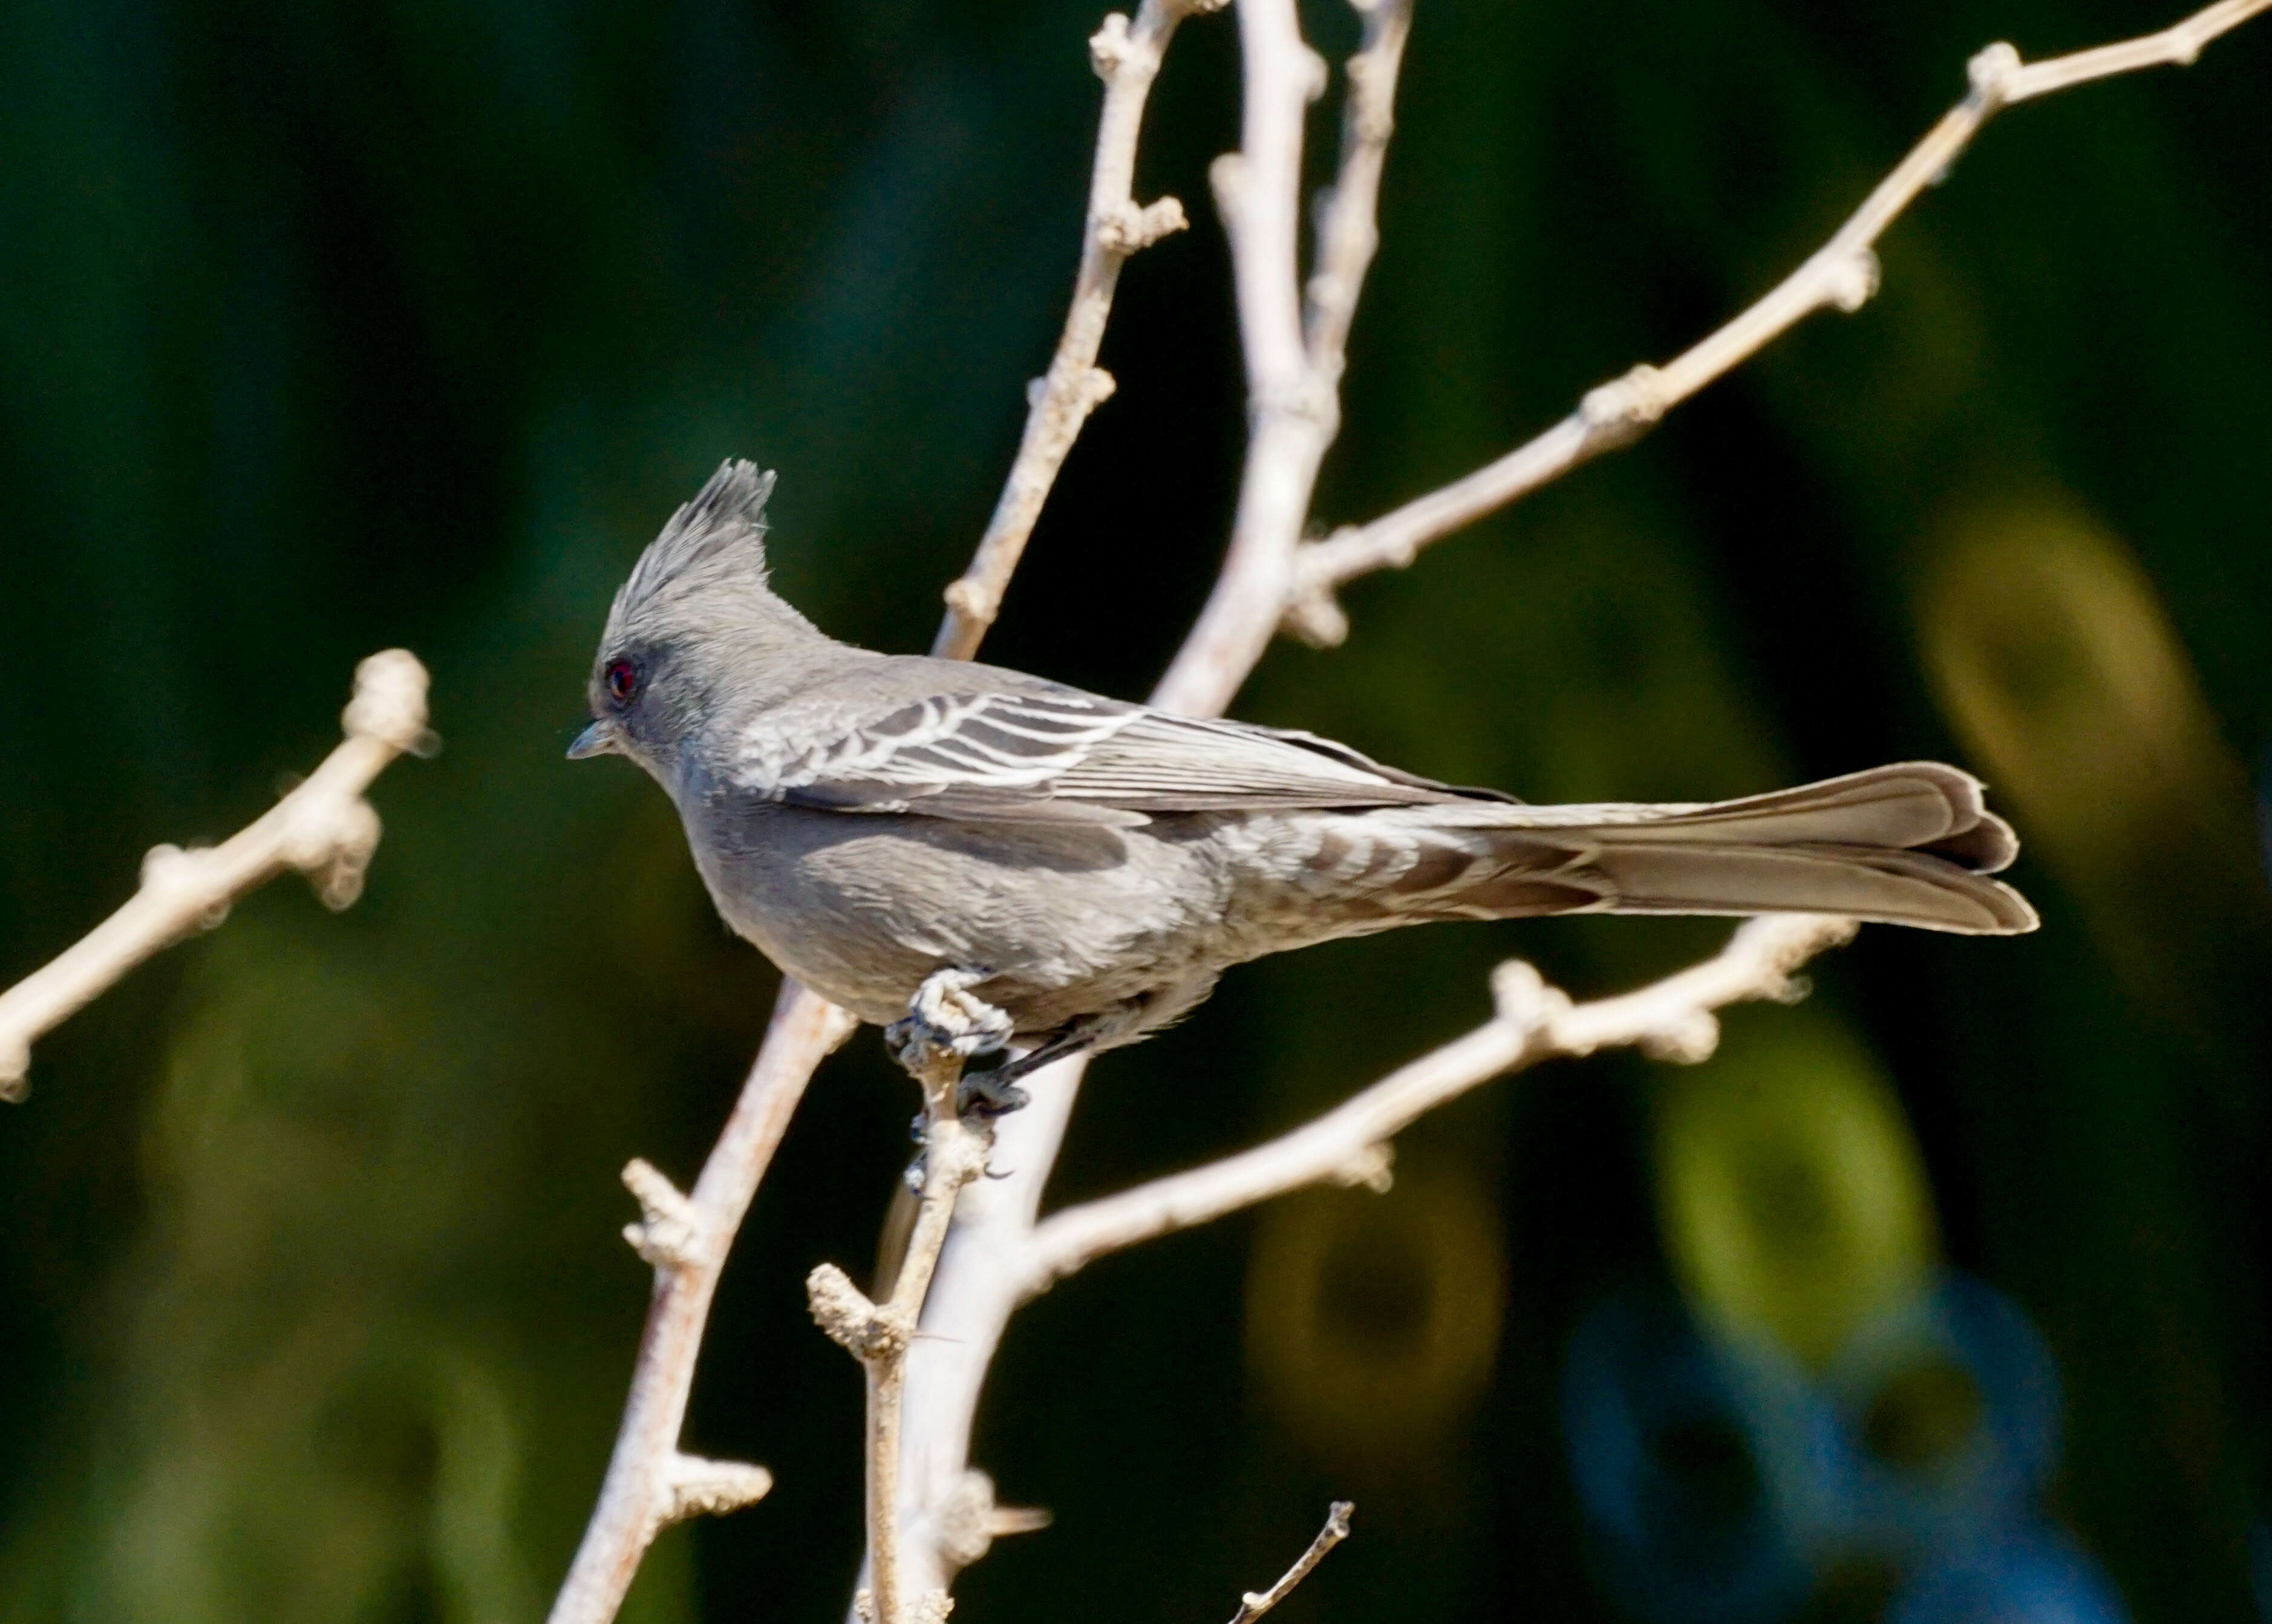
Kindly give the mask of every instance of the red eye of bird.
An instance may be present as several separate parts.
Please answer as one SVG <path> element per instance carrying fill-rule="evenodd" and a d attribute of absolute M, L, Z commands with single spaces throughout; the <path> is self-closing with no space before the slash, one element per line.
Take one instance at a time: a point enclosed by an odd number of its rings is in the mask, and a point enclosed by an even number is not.
<path fill-rule="evenodd" d="M 627 705 L 635 696 L 639 685 L 639 673 L 633 663 L 626 660 L 617 660 L 608 666 L 603 677 L 604 685 L 612 701 L 618 706 Z"/>

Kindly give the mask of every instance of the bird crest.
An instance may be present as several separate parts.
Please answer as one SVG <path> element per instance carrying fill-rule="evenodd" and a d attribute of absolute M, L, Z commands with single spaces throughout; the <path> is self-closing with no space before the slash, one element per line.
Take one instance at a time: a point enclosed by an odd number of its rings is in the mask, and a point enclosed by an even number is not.
<path fill-rule="evenodd" d="M 609 617 L 610 628 L 620 627 L 644 607 L 672 590 L 736 579 L 764 587 L 767 575 L 763 543 L 766 529 L 764 511 L 777 475 L 745 460 L 729 459 L 722 463 L 693 499 L 679 507 L 654 543 L 646 549 L 615 599 Z"/>

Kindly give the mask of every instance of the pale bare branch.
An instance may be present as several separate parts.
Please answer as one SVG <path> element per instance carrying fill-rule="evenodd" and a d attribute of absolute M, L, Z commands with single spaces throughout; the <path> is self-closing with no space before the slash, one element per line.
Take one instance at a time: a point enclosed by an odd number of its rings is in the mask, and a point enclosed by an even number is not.
<path fill-rule="evenodd" d="M 751 1505 L 769 1493 L 774 1479 L 764 1468 L 743 1463 L 720 1461 L 674 1452 L 669 1476 L 669 1498 L 661 1515 L 665 1523 L 704 1515 L 722 1515 Z"/>
<path fill-rule="evenodd" d="M 1187 225 L 1181 202 L 1168 196 L 1140 207 L 1132 197 L 1133 168 L 1145 106 L 1169 42 L 1184 18 L 1218 8 L 1225 0 L 1143 0 L 1134 19 L 1112 12 L 1089 42 L 1091 63 L 1105 86 L 1075 290 L 1049 371 L 1030 385 L 1028 414 L 1019 450 L 984 534 L 966 572 L 945 588 L 946 610 L 931 652 L 940 657 L 971 659 L 999 611 L 1002 598 L 1059 470 L 1091 412 L 1114 392 L 1114 379 L 1095 363 L 1122 266 L 1132 254 Z"/>
<path fill-rule="evenodd" d="M 738 1201 L 706 1215 L 698 1239 L 717 1260 L 688 1266 L 681 1260 L 698 1237 L 675 1207 L 649 1201 L 660 1175 L 639 1161 L 626 1171 L 646 1215 L 625 1236 L 658 1270 L 657 1285 L 608 1478 L 548 1624 L 605 1624 L 614 1617 L 654 1534 L 668 1522 L 678 1435 L 715 1283 L 715 1274 L 789 1117 L 818 1063 L 852 1029 L 850 1016 L 788 981 L 729 1127 L 706 1164 L 747 1185 Z M 991 624 L 1052 483 L 1089 412 L 1111 393 L 1112 379 L 1095 364 L 1121 265 L 1138 250 L 1185 225 L 1180 202 L 1169 197 L 1140 208 L 1132 200 L 1133 161 L 1145 105 L 1169 41 L 1183 18 L 1219 8 L 1224 0 L 1142 0 L 1134 23 L 1114 12 L 1089 41 L 1092 64 L 1105 85 L 1080 260 L 1072 306 L 1048 373 L 1035 382 L 1022 443 L 989 526 L 964 573 L 946 589 L 947 609 L 932 651 L 942 657 L 971 658 Z M 769 1131 L 736 1133 L 744 1117 Z"/>
<path fill-rule="evenodd" d="M 1239 12 L 1246 88 L 1240 152 L 1217 160 L 1212 176 L 1231 247 L 1250 393 L 1250 442 L 1234 531 L 1213 596 L 1151 698 L 1154 704 L 1190 714 L 1221 715 L 1265 650 L 1278 617 L 1319 465 L 1337 429 L 1342 351 L 1371 251 L 1379 176 L 1409 15 L 1408 0 L 1372 0 L 1357 7 L 1364 18 L 1364 42 L 1349 66 L 1352 101 L 1345 115 L 1340 171 L 1320 221 L 1319 261 L 1310 286 L 1306 322 L 1297 257 L 1301 128 L 1309 105 L 1325 84 L 1325 66 L 1301 37 L 1291 0 L 1241 0 Z M 1033 1103 L 999 1123 L 991 1177 L 963 1194 L 922 1321 L 926 1336 L 909 1351 L 902 1461 L 903 1583 L 913 1591 L 941 1587 L 985 1547 L 956 1542 L 950 1509 L 970 1493 L 970 1436 L 987 1370 L 1020 1295 L 1020 1262 L 1086 1068 L 1076 1058 L 1027 1079 Z"/>
<path fill-rule="evenodd" d="M 1339 170 L 1334 185 L 1317 201 L 1317 257 L 1307 288 L 1306 346 L 1311 369 L 1324 387 L 1337 389 L 1345 367 L 1346 344 L 1364 279 L 1378 245 L 1377 206 L 1387 145 L 1394 130 L 1394 95 L 1410 22 L 1409 0 L 1370 0 L 1359 7 L 1364 29 L 1360 49 L 1345 65 L 1347 81 Z"/>
<path fill-rule="evenodd" d="M 815 1067 L 854 1029 L 850 1016 L 791 981 L 784 981 L 763 1044 L 728 1120 L 691 1194 L 682 1194 L 649 1164 L 635 1160 L 625 1170 L 624 1180 L 640 1201 L 644 1218 L 626 1230 L 626 1239 L 654 1269 L 654 1288 L 619 1432 L 597 1505 L 549 1616 L 550 1624 L 605 1624 L 615 1616 L 649 1545 L 662 1527 L 689 1515 L 724 1512 L 751 1503 L 770 1489 L 771 1477 L 757 1465 L 703 1460 L 680 1452 L 678 1443 L 709 1307 L 732 1240 Z"/>
<path fill-rule="evenodd" d="M 1030 1232 L 1082 1080 L 1086 1063 L 1076 1058 L 1024 1079 L 1030 1104 L 998 1122 L 990 1174 L 963 1192 L 921 1321 L 923 1336 L 909 1351 L 904 1409 L 901 1515 L 904 1582 L 918 1591 L 945 1585 L 959 1569 L 985 1553 L 991 1538 L 971 1538 L 970 1530 L 1010 1531 L 997 1523 L 991 1482 L 968 1466 L 976 1407 L 995 1350 L 1017 1304 L 1018 1259 Z"/>
<path fill-rule="evenodd" d="M 1505 963 L 1492 977 L 1497 1013 L 1480 1028 L 1406 1065 L 1319 1118 L 1249 1151 L 1057 1213 L 1039 1224 L 1019 1259 L 1018 1298 L 1023 1301 L 1112 1251 L 1207 1222 L 1293 1190 L 1320 1183 L 1381 1184 L 1386 1179 L 1390 1139 L 1416 1119 L 1491 1080 L 1553 1058 L 1577 1057 L 1614 1046 L 1638 1045 L 1656 1058 L 1691 1062 L 1708 1058 L 1717 1040 L 1715 1010 L 1735 1002 L 1790 998 L 1793 973 L 1805 960 L 1852 937 L 1852 921 L 1814 916 L 1783 916 L 1749 920 L 1715 958 L 1629 994 L 1576 1006 L 1521 961 Z"/>
<path fill-rule="evenodd" d="M 817 1324 L 860 1361 L 867 1377 L 867 1611 L 875 1624 L 916 1624 L 923 1617 L 943 1616 L 947 1605 L 943 1583 L 902 1588 L 900 1523 L 902 1417 L 907 1357 L 960 1194 L 985 1169 L 992 1134 L 961 1118 L 955 1103 L 962 1061 L 949 1052 L 937 1051 L 918 1072 L 925 1103 L 923 1189 L 916 1219 L 887 1301 L 879 1305 L 871 1301 L 833 1264 L 821 1264 L 808 1277 L 808 1298 Z"/>
<path fill-rule="evenodd" d="M 1267 1592 L 1245 1594 L 1230 1624 L 1251 1624 L 1277 1605 L 1312 1571 L 1328 1553 L 1349 1535 L 1349 1520 L 1355 1508 L 1351 1501 L 1333 1501 L 1325 1525 L 1295 1564 Z"/>
<path fill-rule="evenodd" d="M 1380 158 L 1406 17 L 1404 0 L 1362 0 L 1366 43 L 1353 64 L 1341 176 L 1320 213 L 1319 258 L 1304 317 L 1297 243 L 1303 116 L 1326 74 L 1300 34 L 1291 0 L 1243 0 L 1240 14 L 1246 87 L 1241 151 L 1218 161 L 1212 176 L 1233 251 L 1252 413 L 1248 460 L 1225 565 L 1206 611 L 1153 698 L 1163 707 L 1210 715 L 1224 709 L 1292 603 L 1313 633 L 1334 632 L 1333 586 L 1389 561 L 1627 437 L 1825 302 L 1857 308 L 1873 290 L 1875 237 L 2000 105 L 2089 78 L 2179 59 L 2272 1 L 2221 4 L 2161 37 L 2029 68 L 1992 49 L 1975 62 L 1975 89 L 1833 241 L 1759 306 L 1663 370 L 1642 368 L 1589 395 L 1572 419 L 1476 476 L 1364 529 L 1307 550 L 1299 545 L 1319 463 L 1338 428 L 1337 387 L 1351 311 L 1372 250 Z M 1003 1175 L 954 1194 L 929 1181 L 909 1260 L 880 1307 L 830 1269 L 811 1282 L 815 1315 L 870 1366 L 871 1579 L 854 1611 L 895 1624 L 944 1615 L 946 1581 L 996 1535 L 1038 1520 L 994 1507 L 990 1483 L 966 1465 L 977 1395 L 1005 1324 L 1021 1298 L 1105 1251 L 1319 1179 L 1385 1176 L 1386 1138 L 1431 1103 L 1538 1058 L 1635 1042 L 1670 1059 L 1697 1058 L 1717 1034 L 1712 1011 L 1739 998 L 1784 995 L 1795 964 L 1851 930 L 1844 922 L 1782 920 L 1748 924 L 1716 959 L 1628 997 L 1573 1007 L 1523 967 L 1497 977 L 1501 1012 L 1486 1028 L 1386 1079 L 1340 1113 L 1263 1149 L 1036 1224 L 1035 1216 L 1083 1069 L 1071 1062 L 1028 1080 L 1035 1104 L 1001 1124 L 994 1156 Z M 983 637 L 1051 482 L 1087 414 L 1110 387 L 1094 362 L 1119 260 L 1182 220 L 1170 200 L 1137 209 L 1127 162 L 1161 47 L 1188 5 L 1147 3 L 1133 25 L 1110 20 L 1092 45 L 1108 86 L 1076 299 L 1049 376 L 1037 384 L 1020 454 L 970 569 L 952 591 L 938 649 L 967 655 Z M 687 1309 L 672 1287 L 713 1269 L 737 1221 L 695 1223 L 660 1176 L 638 1177 L 644 1216 L 631 1235 L 660 1271 L 648 1348 L 666 1343 L 646 1422 L 628 1415 L 611 1472 L 668 1480 L 709 1288 Z M 604 1531 L 609 1495 L 579 1558 L 621 1570 L 599 1608 L 571 1613 L 565 1591 L 554 1624 L 606 1620 L 671 1499 L 630 1493 L 632 1536 Z M 827 1044 L 783 1035 L 784 1022 L 845 1019 L 810 995 L 787 991 L 757 1073 L 778 1068 L 769 1097 L 784 1115 Z M 742 1152 L 751 1188 L 773 1146 L 752 1141 Z M 632 1410 L 639 1411 L 651 1360 L 644 1351 Z"/>
<path fill-rule="evenodd" d="M 1880 275 L 1873 247 L 1883 232 L 1956 161 L 1986 122 L 2005 107 L 2088 81 L 2158 65 L 2190 64 L 2206 43 L 2272 6 L 2272 0 L 2221 0 L 2167 31 L 2029 65 L 2009 44 L 1992 44 L 1969 64 L 1969 89 L 1872 192 L 1830 240 L 1753 305 L 1661 368 L 1644 364 L 1588 393 L 1567 418 L 1484 467 L 1366 524 L 1303 547 L 1292 567 L 1285 606 L 1286 630 L 1314 645 L 1333 646 L 1347 635 L 1348 619 L 1334 597 L 1337 587 L 1366 573 L 1410 565 L 1421 548 L 1549 483 L 1596 455 L 1633 442 L 1670 409 L 1744 362 L 1808 316 L 1826 308 L 1856 311 L 1875 293 Z"/>
<path fill-rule="evenodd" d="M 362 795 L 379 774 L 401 753 L 428 752 L 435 743 L 426 726 L 428 674 L 414 655 L 398 648 L 373 655 L 358 664 L 353 696 L 341 716 L 346 738 L 313 773 L 263 816 L 218 847 L 187 849 L 161 844 L 145 857 L 138 893 L 84 939 L 0 996 L 0 1099 L 20 1102 L 27 1096 L 31 1044 L 156 953 L 189 934 L 219 925 L 235 900 L 289 868 L 306 873 L 326 907 L 343 909 L 356 899 L 380 836 L 380 820 Z"/>
<path fill-rule="evenodd" d="M 1217 158 L 1209 173 L 1231 252 L 1241 341 L 1248 383 L 1249 441 L 1237 504 L 1223 565 L 1202 613 L 1152 697 L 1162 707 L 1198 715 L 1221 715 L 1266 647 L 1278 619 L 1319 464 L 1339 426 L 1336 392 L 1314 363 L 1305 331 L 1298 253 L 1303 131 L 1308 105 L 1326 88 L 1327 65 L 1302 37 L 1293 0 L 1242 0 L 1238 6 L 1244 81 L 1241 149 Z M 1353 198 L 1370 196 L 1360 184 L 1341 188 Z M 1393 91 L 1394 57 L 1383 77 Z"/>

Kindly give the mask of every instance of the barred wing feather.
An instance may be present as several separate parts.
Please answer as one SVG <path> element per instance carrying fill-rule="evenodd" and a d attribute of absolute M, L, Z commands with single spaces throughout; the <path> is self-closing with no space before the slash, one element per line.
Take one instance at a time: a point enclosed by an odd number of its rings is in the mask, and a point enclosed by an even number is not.
<path fill-rule="evenodd" d="M 958 819 L 1140 823 L 1152 812 L 1376 806 L 1439 802 L 1467 794 L 1384 767 L 1353 751 L 1312 736 L 1170 715 L 1067 690 L 928 696 L 860 723 L 820 730 L 820 743 L 792 716 L 746 740 L 740 782 L 785 804 L 844 812 L 910 812 Z"/>

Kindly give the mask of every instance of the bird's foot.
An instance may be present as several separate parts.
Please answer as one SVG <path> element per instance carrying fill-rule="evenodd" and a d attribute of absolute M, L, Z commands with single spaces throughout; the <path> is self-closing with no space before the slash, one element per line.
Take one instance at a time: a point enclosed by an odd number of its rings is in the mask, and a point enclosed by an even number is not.
<path fill-rule="evenodd" d="M 1028 1104 L 1031 1096 L 1013 1080 L 1017 1072 L 1010 1066 L 999 1069 L 965 1074 L 958 1082 L 955 1103 L 958 1116 L 990 1122 Z"/>
<path fill-rule="evenodd" d="M 1055 1032 L 1025 1052 L 990 1070 L 966 1075 L 958 1085 L 957 1106 L 959 1113 L 989 1122 L 1028 1104 L 1030 1096 L 1018 1083 L 1023 1078 L 1062 1060 L 1094 1049 L 1099 1038 L 1103 1023 L 1091 1018 L 1077 1021 Z"/>
<path fill-rule="evenodd" d="M 990 971 L 970 968 L 950 968 L 935 971 L 923 982 L 910 1001 L 908 1014 L 886 1027 L 885 1038 L 898 1063 L 920 1080 L 950 1060 L 959 1064 L 982 1053 L 1005 1051 L 1015 1031 L 1008 1014 L 975 995 L 970 989 L 990 978 Z"/>

